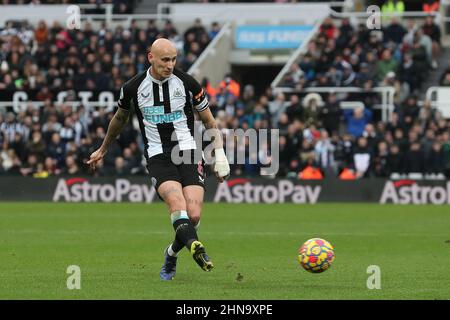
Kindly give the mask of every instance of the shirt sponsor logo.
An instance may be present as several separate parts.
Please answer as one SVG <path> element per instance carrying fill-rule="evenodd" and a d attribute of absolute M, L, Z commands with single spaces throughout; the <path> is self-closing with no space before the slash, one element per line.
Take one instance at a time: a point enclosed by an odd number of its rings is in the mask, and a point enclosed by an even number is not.
<path fill-rule="evenodd" d="M 186 118 L 182 110 L 177 110 L 173 112 L 169 113 L 164 113 L 164 106 L 152 106 L 148 107 L 143 107 L 143 116 L 146 121 L 153 124 L 168 123 L 186 119 Z"/>

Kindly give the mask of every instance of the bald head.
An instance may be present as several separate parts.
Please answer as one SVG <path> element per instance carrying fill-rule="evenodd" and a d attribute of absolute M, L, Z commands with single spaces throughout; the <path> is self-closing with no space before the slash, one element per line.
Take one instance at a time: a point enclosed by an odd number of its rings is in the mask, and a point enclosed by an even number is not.
<path fill-rule="evenodd" d="M 165 38 L 160 38 L 155 40 L 151 46 L 148 55 L 148 59 L 151 65 L 151 73 L 153 77 L 159 80 L 162 80 L 171 76 L 176 63 L 177 51 L 173 43 Z"/>
<path fill-rule="evenodd" d="M 156 54 L 160 54 L 169 53 L 173 54 L 174 52 L 176 55 L 176 49 L 173 43 L 169 40 L 165 38 L 160 38 L 156 40 L 155 40 L 151 46 L 150 51 L 151 53 Z"/>

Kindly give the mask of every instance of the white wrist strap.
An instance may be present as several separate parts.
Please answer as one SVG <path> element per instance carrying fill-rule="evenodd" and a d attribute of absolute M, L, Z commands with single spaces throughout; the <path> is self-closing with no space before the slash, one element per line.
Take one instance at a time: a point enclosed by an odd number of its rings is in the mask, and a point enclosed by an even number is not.
<path fill-rule="evenodd" d="M 215 149 L 215 155 L 216 159 L 222 159 L 226 158 L 226 156 L 223 148 L 217 148 L 219 149 Z"/>

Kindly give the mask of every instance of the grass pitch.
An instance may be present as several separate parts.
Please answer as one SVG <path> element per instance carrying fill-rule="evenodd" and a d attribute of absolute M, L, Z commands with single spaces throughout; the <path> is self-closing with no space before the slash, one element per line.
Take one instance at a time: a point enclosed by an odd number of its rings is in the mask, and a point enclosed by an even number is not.
<path fill-rule="evenodd" d="M 170 282 L 160 282 L 159 273 L 163 260 L 163 251 L 174 235 L 164 204 L 100 204 L 0 203 L 0 299 L 284 299 L 450 299 L 450 209 L 446 206 L 402 206 L 357 204 L 295 205 L 253 205 L 205 204 L 199 235 L 215 265 L 213 272 L 206 273 L 196 265 L 185 249 L 180 255 L 176 279 Z M 329 270 L 321 274 L 310 274 L 301 268 L 296 260 L 298 247 L 305 241 L 314 237 L 320 237 L 330 241 L 335 248 L 336 259 Z M 69 276 L 66 272 L 69 265 L 78 265 L 81 270 L 81 290 L 67 290 L 66 281 Z M 381 268 L 381 289 L 369 290 L 366 285 L 369 275 L 366 270 L 372 264 Z"/>

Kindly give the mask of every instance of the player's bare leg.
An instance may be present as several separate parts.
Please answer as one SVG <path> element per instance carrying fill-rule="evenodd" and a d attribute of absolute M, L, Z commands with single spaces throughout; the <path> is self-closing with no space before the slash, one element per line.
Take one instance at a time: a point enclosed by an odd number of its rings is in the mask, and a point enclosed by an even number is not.
<path fill-rule="evenodd" d="M 204 188 L 196 185 L 188 186 L 183 188 L 183 194 L 186 201 L 188 215 L 194 227 L 198 230 L 200 223 L 201 213 L 203 205 L 204 193 Z"/>
<path fill-rule="evenodd" d="M 195 185 L 190 186 L 183 187 L 183 195 L 186 202 L 187 212 L 190 220 L 195 229 L 198 230 L 199 225 L 200 221 L 201 213 L 203 203 L 204 191 L 203 187 Z M 194 259 L 199 266 L 205 271 L 209 271 L 213 268 L 213 264 L 206 253 L 203 244 L 199 241 L 197 241 L 191 246 L 190 251 Z M 169 247 L 169 251 L 174 255 L 181 251 L 184 246 L 182 242 L 177 238 L 173 242 Z"/>
<path fill-rule="evenodd" d="M 171 220 L 176 234 L 174 243 L 178 244 L 179 248 L 173 249 L 174 245 L 170 245 L 166 250 L 166 258 L 160 274 L 161 279 L 166 280 L 170 280 L 175 276 L 176 270 L 177 255 L 184 245 L 189 251 L 190 251 L 194 259 L 200 266 L 203 270 L 208 271 L 212 268 L 212 264 L 206 254 L 202 243 L 198 241 L 197 233 L 192 223 L 189 218 L 187 211 L 188 206 L 185 199 L 181 184 L 175 181 L 166 181 L 158 188 L 158 192 L 168 206 L 169 212 L 171 215 Z"/>

